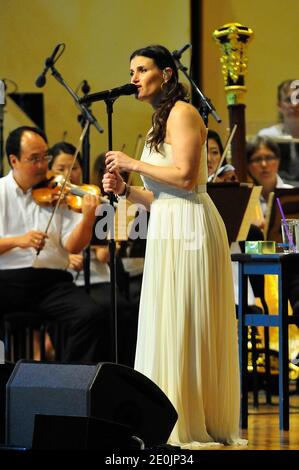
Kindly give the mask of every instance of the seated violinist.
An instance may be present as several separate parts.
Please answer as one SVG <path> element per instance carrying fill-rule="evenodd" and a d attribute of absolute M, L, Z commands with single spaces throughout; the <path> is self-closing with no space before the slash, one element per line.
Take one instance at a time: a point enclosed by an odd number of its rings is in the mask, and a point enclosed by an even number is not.
<path fill-rule="evenodd" d="M 43 131 L 35 127 L 23 126 L 11 132 L 7 138 L 6 151 L 11 170 L 8 175 L 0 179 L 0 280 L 1 314 L 18 311 L 32 311 L 62 323 L 66 332 L 66 343 L 63 348 L 62 357 L 63 362 L 98 362 L 106 359 L 102 354 L 107 335 L 104 313 L 99 311 L 99 307 L 86 293 L 75 286 L 71 274 L 66 271 L 69 261 L 69 253 L 79 253 L 90 242 L 95 216 L 95 211 L 100 199 L 93 195 L 85 195 L 82 200 L 82 214 L 71 211 L 65 205 L 61 205 L 55 213 L 46 234 L 45 230 L 52 212 L 51 208 L 39 205 L 33 199 L 34 186 L 45 179 L 48 168 L 49 157 L 47 138 Z"/>
<path fill-rule="evenodd" d="M 208 147 L 207 149 L 208 171 L 208 182 L 214 182 L 214 178 L 216 182 L 231 182 L 238 181 L 238 178 L 235 172 L 235 168 L 231 165 L 226 163 L 226 160 L 223 161 L 221 166 L 219 168 L 219 163 L 221 159 L 224 149 L 219 135 L 216 131 L 208 130 L 207 139 L 207 143 Z M 215 178 L 215 172 L 217 177 Z"/>
<path fill-rule="evenodd" d="M 62 174 L 67 177 L 70 168 L 72 168 L 69 178 L 71 182 L 76 185 L 81 185 L 82 183 L 83 165 L 81 155 L 79 152 L 74 163 L 73 162 L 74 156 L 76 152 L 76 149 L 73 144 L 69 143 L 70 142 L 61 141 L 52 146 L 49 150 L 49 155 L 52 157 L 49 163 L 49 169 L 55 173 Z M 69 254 L 69 268 L 79 271 L 83 268 L 83 255 L 80 253 L 76 254 Z"/>
<path fill-rule="evenodd" d="M 118 321 L 118 338 L 119 362 L 133 367 L 134 359 L 136 338 L 138 307 L 137 302 L 126 299 L 127 282 L 128 284 L 127 275 L 123 267 L 120 257 L 117 254 L 116 259 L 117 295 Z M 89 294 L 97 304 L 99 310 L 110 313 L 111 298 L 110 293 L 109 249 L 106 240 L 102 240 L 100 244 L 91 246 L 90 251 L 90 274 L 89 279 L 90 283 Z M 79 153 L 73 166 L 72 165 L 76 149 L 71 143 L 65 142 L 60 142 L 49 148 L 49 154 L 53 157 L 48 167 L 56 174 L 62 174 L 67 177 L 71 166 L 72 170 L 69 176 L 70 183 L 80 186 L 82 185 L 83 170 L 82 160 Z M 81 290 L 85 290 L 85 278 L 83 268 L 83 253 L 69 254 L 69 269 L 74 279 L 76 286 Z M 102 179 L 94 181 L 101 186 Z"/>
<path fill-rule="evenodd" d="M 79 152 L 75 161 L 73 165 L 74 156 L 76 152 L 76 148 L 69 142 L 61 141 L 52 146 L 49 150 L 49 155 L 52 157 L 49 163 L 49 169 L 51 169 L 56 173 L 62 174 L 66 177 L 71 167 L 70 180 L 73 184 L 78 185 L 82 185 L 82 179 L 83 165 L 81 156 Z"/>

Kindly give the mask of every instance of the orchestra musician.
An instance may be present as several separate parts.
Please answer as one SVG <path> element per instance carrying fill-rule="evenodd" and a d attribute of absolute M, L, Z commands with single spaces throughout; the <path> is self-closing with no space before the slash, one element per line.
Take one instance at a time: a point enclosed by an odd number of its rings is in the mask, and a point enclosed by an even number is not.
<path fill-rule="evenodd" d="M 247 169 L 250 176 L 255 184 L 262 186 L 262 190 L 260 198 L 260 205 L 261 209 L 259 218 L 254 223 L 262 229 L 265 227 L 265 219 L 267 211 L 267 205 L 270 193 L 276 188 L 292 188 L 293 186 L 284 182 L 278 173 L 280 162 L 280 153 L 278 145 L 271 138 L 264 136 L 259 136 L 253 141 L 247 143 L 246 150 Z"/>
<path fill-rule="evenodd" d="M 128 275 L 125 271 L 120 258 L 117 253 L 116 261 L 117 299 L 118 321 L 118 359 L 120 363 L 133 367 L 134 362 L 137 328 L 138 306 L 138 302 L 130 296 L 130 301 L 127 297 L 128 281 Z M 96 240 L 98 244 L 93 244 L 90 248 L 90 281 L 89 294 L 98 305 L 98 309 L 109 315 L 111 309 L 109 256 L 109 252 L 108 245 L 106 240 Z M 53 157 L 48 167 L 56 173 L 60 173 L 66 176 L 69 174 L 70 182 L 80 187 L 82 183 L 83 170 L 82 160 L 79 152 L 73 166 L 73 159 L 77 149 L 70 143 L 62 141 L 55 144 L 49 150 L 49 154 Z M 83 257 L 82 253 L 69 255 L 69 270 L 73 276 L 75 284 L 81 290 L 85 290 L 85 281 L 83 269 Z M 99 178 L 94 176 L 93 180 L 95 184 L 102 183 L 103 172 Z M 95 162 L 94 167 L 99 170 L 98 157 Z M 68 172 L 72 166 L 72 172 Z M 103 190 L 100 187 L 102 195 Z M 94 235 L 92 240 L 95 241 Z"/>
<path fill-rule="evenodd" d="M 215 172 L 216 174 L 215 182 L 229 182 L 238 181 L 238 178 L 236 174 L 235 169 L 232 165 L 228 164 L 224 158 L 222 166 L 218 168 L 224 149 L 221 139 L 219 135 L 216 131 L 208 129 L 207 138 L 207 151 L 208 173 L 208 182 L 214 182 Z"/>
<path fill-rule="evenodd" d="M 292 85 L 297 84 L 294 79 L 287 79 L 279 84 L 277 90 L 277 103 L 279 123 L 262 129 L 258 132 L 258 136 L 272 138 L 279 145 L 281 157 L 280 162 L 279 172 L 283 179 L 298 187 L 299 177 L 299 110 L 298 89 Z"/>
<path fill-rule="evenodd" d="M 71 183 L 77 185 L 81 185 L 82 183 L 83 165 L 81 155 L 79 152 L 74 163 L 73 162 L 74 157 L 76 149 L 71 143 L 62 141 L 53 145 L 49 150 L 49 154 L 52 158 L 49 163 L 49 168 L 55 173 L 63 174 L 66 178 L 69 172 L 69 168 L 73 167 L 69 176 Z M 79 271 L 83 269 L 83 255 L 80 253 L 76 254 L 69 254 L 69 268 Z"/>
<path fill-rule="evenodd" d="M 7 176 L 0 178 L 0 289 L 2 314 L 17 311 L 33 311 L 40 315 L 60 322 L 64 328 L 66 340 L 62 353 L 62 361 L 67 362 L 97 362 L 105 359 L 103 355 L 107 333 L 104 313 L 99 311 L 97 304 L 83 291 L 78 289 L 73 282 L 71 274 L 66 271 L 69 261 L 69 253 L 80 253 L 90 240 L 95 219 L 95 210 L 99 202 L 99 197 L 89 194 L 83 197 L 82 214 L 71 211 L 63 203 L 55 212 L 47 233 L 45 231 L 52 212 L 52 208 L 36 204 L 32 196 L 32 188 L 46 178 L 49 158 L 47 138 L 43 131 L 35 127 L 23 126 L 12 131 L 7 138 L 6 147 L 7 156 L 11 169 Z"/>

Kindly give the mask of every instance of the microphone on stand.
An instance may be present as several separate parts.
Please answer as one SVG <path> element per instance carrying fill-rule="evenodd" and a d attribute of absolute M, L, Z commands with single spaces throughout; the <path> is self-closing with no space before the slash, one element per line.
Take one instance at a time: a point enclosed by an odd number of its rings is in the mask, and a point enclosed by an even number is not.
<path fill-rule="evenodd" d="M 57 54 L 61 46 L 65 46 L 63 45 L 65 44 L 61 43 L 57 45 L 52 53 L 52 55 L 45 60 L 45 67 L 43 71 L 37 78 L 35 82 L 35 85 L 40 88 L 44 86 L 46 82 L 46 75 L 48 71 L 48 69 L 54 65 Z"/>
<path fill-rule="evenodd" d="M 180 59 L 182 55 L 187 49 L 192 48 L 192 45 L 189 43 L 188 43 L 183 46 L 183 47 L 178 50 L 174 50 L 171 54 L 173 58 L 178 60 Z"/>
<path fill-rule="evenodd" d="M 115 99 L 122 95 L 127 95 L 136 94 L 138 89 L 137 85 L 131 84 L 125 84 L 125 85 L 111 89 L 96 93 L 91 94 L 84 97 L 79 100 L 80 105 L 81 104 L 87 104 L 93 102 L 110 99 Z"/>
<path fill-rule="evenodd" d="M 83 80 L 81 88 L 82 93 L 85 95 L 87 95 L 90 91 L 90 87 L 87 80 Z"/>

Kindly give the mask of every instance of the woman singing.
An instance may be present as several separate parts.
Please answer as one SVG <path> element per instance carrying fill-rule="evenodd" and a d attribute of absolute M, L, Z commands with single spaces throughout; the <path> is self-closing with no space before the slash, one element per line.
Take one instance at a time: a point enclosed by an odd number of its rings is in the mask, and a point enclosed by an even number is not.
<path fill-rule="evenodd" d="M 237 329 L 229 248 L 224 224 L 206 190 L 207 175 L 206 130 L 198 111 L 188 102 L 186 89 L 178 80 L 178 72 L 170 52 L 163 46 L 155 45 L 136 50 L 130 57 L 131 82 L 137 86 L 137 99 L 153 106 L 152 126 L 148 133 L 141 160 L 137 161 L 118 151 L 109 151 L 106 155 L 107 172 L 103 179 L 104 191 L 128 197 L 130 201 L 145 204 L 151 211 L 147 240 L 147 247 L 140 306 L 135 368 L 153 381 L 164 391 L 178 412 L 178 419 L 168 443 L 188 448 L 219 444 L 246 444 L 239 437 L 239 412 L 240 404 Z M 145 189 L 128 187 L 119 174 L 123 171 L 136 171 L 143 177 Z"/>

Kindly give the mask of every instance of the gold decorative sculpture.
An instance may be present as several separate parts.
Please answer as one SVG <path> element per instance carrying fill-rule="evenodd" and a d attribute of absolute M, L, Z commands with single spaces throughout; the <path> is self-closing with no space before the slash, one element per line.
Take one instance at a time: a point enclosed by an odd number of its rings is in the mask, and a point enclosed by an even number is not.
<path fill-rule="evenodd" d="M 230 130 L 236 124 L 237 130 L 231 146 L 232 163 L 241 182 L 247 182 L 247 171 L 245 157 L 245 149 L 246 145 L 245 134 L 245 108 L 244 97 L 246 90 L 244 77 L 247 70 L 247 45 L 253 33 L 251 29 L 238 23 L 230 23 L 225 25 L 213 32 L 213 37 L 220 45 L 222 52 L 221 62 L 222 66 L 222 71 L 225 81 L 225 88 L 229 117 Z"/>
<path fill-rule="evenodd" d="M 227 104 L 230 105 L 243 103 L 244 95 L 246 89 L 244 77 L 247 71 L 247 67 L 248 59 L 246 54 L 247 52 L 247 43 L 251 40 L 253 33 L 251 29 L 238 23 L 229 23 L 214 31 L 213 36 L 216 41 L 218 41 L 223 54 L 220 60 L 222 65 L 222 71 L 225 82 L 225 89 L 227 96 Z"/>

